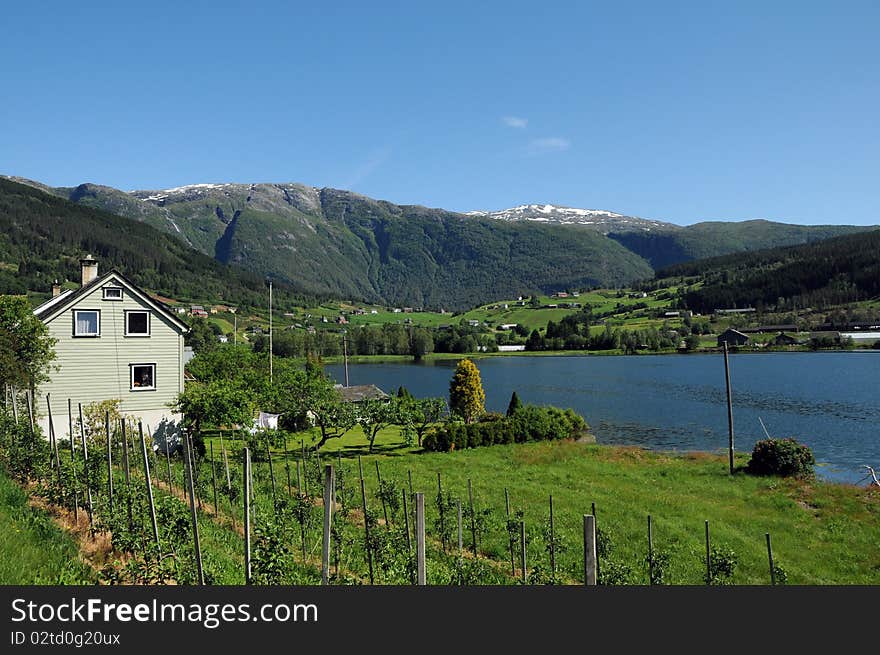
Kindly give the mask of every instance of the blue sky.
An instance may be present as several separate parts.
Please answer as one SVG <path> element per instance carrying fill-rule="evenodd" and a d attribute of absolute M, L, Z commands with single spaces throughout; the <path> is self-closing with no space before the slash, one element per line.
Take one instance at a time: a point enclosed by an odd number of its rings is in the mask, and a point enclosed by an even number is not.
<path fill-rule="evenodd" d="M 880 2 L 709 2 L 333 2 L 148 2 L 68 2 L 10 3 L 3 8 L 4 37 L 0 42 L 0 173 L 25 176 L 62 187 L 89 181 L 127 189 L 155 189 L 204 182 L 295 182 L 351 189 L 378 199 L 458 210 L 497 209 L 533 202 L 605 209 L 684 224 L 705 220 L 737 220 L 759 217 L 798 223 L 879 224 Z"/>

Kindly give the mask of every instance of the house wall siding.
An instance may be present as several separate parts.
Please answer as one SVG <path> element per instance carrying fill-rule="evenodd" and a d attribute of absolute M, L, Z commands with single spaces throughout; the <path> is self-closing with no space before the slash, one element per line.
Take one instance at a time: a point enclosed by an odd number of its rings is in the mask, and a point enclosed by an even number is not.
<path fill-rule="evenodd" d="M 51 372 L 50 381 L 40 387 L 36 403 L 43 427 L 47 427 L 46 394 L 50 394 L 51 407 L 56 435 L 63 436 L 68 433 L 67 400 L 71 400 L 76 418 L 78 403 L 86 404 L 111 399 L 121 399 L 120 410 L 125 415 L 139 416 L 157 422 L 160 417 L 176 418 L 168 406 L 183 390 L 183 337 L 178 328 L 165 317 L 124 288 L 122 300 L 103 300 L 102 287 L 107 286 L 124 286 L 111 277 L 103 284 L 84 296 L 46 323 L 52 337 L 57 338 L 55 364 L 59 368 Z M 75 310 L 100 310 L 100 337 L 73 337 Z M 129 364 L 155 364 L 155 390 L 131 391 Z M 150 337 L 125 336 L 125 310 L 146 310 L 150 312 Z"/>

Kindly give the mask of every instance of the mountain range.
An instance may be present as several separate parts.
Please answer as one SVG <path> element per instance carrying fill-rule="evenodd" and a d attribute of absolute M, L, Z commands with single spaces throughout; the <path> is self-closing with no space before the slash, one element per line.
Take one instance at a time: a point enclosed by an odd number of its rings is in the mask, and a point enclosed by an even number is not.
<path fill-rule="evenodd" d="M 8 178 L 76 204 L 108 212 L 151 226 L 219 262 L 284 281 L 302 293 L 397 305 L 460 309 L 488 301 L 530 293 L 596 286 L 619 286 L 652 276 L 655 269 L 696 259 L 770 247 L 802 244 L 870 228 L 851 226 L 801 226 L 761 220 L 738 222 L 703 222 L 688 227 L 603 210 L 570 208 L 546 204 L 524 205 L 501 211 L 457 212 L 377 200 L 348 191 L 291 183 L 269 184 L 195 184 L 170 189 L 126 191 L 91 183 L 72 187 L 51 187 L 23 178 Z"/>

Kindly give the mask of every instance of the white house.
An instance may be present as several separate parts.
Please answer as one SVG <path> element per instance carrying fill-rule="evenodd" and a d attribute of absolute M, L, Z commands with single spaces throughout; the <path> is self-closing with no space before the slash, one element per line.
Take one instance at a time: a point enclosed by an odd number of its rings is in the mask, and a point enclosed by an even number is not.
<path fill-rule="evenodd" d="M 56 355 L 48 381 L 37 390 L 35 403 L 41 426 L 47 435 L 50 408 L 56 437 L 68 436 L 68 405 L 72 408 L 74 417 L 78 419 L 78 405 L 113 399 L 119 399 L 121 414 L 141 419 L 145 429 L 157 427 L 161 420 L 176 421 L 180 418 L 168 407 L 184 389 L 184 335 L 189 329 L 168 306 L 152 298 L 115 269 L 98 277 L 98 263 L 89 256 L 81 261 L 81 287 L 61 293 L 59 287 L 53 287 L 53 297 L 34 310 L 35 315 L 45 323 L 51 336 L 57 341 L 54 347 Z"/>

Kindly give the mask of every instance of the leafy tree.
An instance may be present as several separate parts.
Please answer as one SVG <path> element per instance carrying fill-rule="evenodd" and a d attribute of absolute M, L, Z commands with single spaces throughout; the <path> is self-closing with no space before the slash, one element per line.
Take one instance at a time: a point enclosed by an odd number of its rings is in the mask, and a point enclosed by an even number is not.
<path fill-rule="evenodd" d="M 410 337 L 409 352 L 417 362 L 425 355 L 434 351 L 434 342 L 430 331 L 424 328 L 417 328 L 412 330 Z"/>
<path fill-rule="evenodd" d="M 320 449 L 329 439 L 341 437 L 357 423 L 357 416 L 351 403 L 345 401 L 329 379 L 322 374 L 313 373 L 304 375 L 299 386 L 294 393 L 294 397 L 299 399 L 299 406 L 303 414 L 307 415 L 310 422 L 320 430 L 321 437 L 314 449 Z"/>
<path fill-rule="evenodd" d="M 506 413 L 506 416 L 509 417 L 513 416 L 516 411 L 522 407 L 522 404 L 515 390 L 512 394 Z"/>
<path fill-rule="evenodd" d="M 467 423 L 471 423 L 485 411 L 485 393 L 482 386 L 479 370 L 471 360 L 463 359 L 458 364 L 450 385 L 450 400 L 449 404 L 451 411 L 459 416 Z"/>
<path fill-rule="evenodd" d="M 53 349 L 56 340 L 50 336 L 47 326 L 35 316 L 26 298 L 22 296 L 0 296 L 0 382 L 22 388 L 36 387 L 48 379 L 49 366 L 56 355 Z"/>
<path fill-rule="evenodd" d="M 229 425 L 247 425 L 251 423 L 256 407 L 253 391 L 237 379 L 218 378 L 207 382 L 197 382 L 187 385 L 184 392 L 179 395 L 174 405 L 174 409 L 183 414 L 184 424 L 197 433 L 206 425 L 218 426 Z"/>
<path fill-rule="evenodd" d="M 375 440 L 380 430 L 398 421 L 398 406 L 400 402 L 396 399 L 385 400 L 375 399 L 367 399 L 359 405 L 357 412 L 357 422 L 361 427 L 369 443 L 369 452 L 373 452 Z"/>
<path fill-rule="evenodd" d="M 397 398 L 401 399 L 405 399 L 412 400 L 413 398 L 412 394 L 408 390 L 406 387 L 401 385 L 398 389 L 397 394 Z"/>
<path fill-rule="evenodd" d="M 216 348 L 219 343 L 213 326 L 207 319 L 201 318 L 194 318 L 190 330 L 185 337 L 185 343 L 193 348 L 194 353 L 198 353 Z"/>
<path fill-rule="evenodd" d="M 404 425 L 416 433 L 419 447 L 422 446 L 423 437 L 430 427 L 442 419 L 447 410 L 446 401 L 442 398 L 433 398 L 415 399 L 411 397 L 405 402 L 401 403 L 399 410 L 400 418 Z"/>

